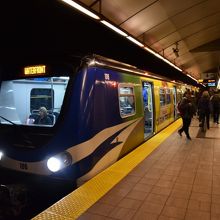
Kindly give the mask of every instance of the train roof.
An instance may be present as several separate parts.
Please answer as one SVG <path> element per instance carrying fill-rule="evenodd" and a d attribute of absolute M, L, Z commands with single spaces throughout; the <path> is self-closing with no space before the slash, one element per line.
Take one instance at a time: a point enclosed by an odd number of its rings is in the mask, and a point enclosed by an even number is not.
<path fill-rule="evenodd" d="M 83 63 L 85 63 L 89 66 L 93 66 L 106 67 L 116 70 L 124 71 L 131 74 L 138 75 L 155 79 L 160 80 L 171 82 L 171 81 L 178 84 L 182 84 L 183 82 L 178 81 L 178 82 L 166 77 L 155 74 L 151 72 L 139 69 L 135 66 L 112 59 L 95 54 L 90 55 L 86 56 L 82 59 Z"/>

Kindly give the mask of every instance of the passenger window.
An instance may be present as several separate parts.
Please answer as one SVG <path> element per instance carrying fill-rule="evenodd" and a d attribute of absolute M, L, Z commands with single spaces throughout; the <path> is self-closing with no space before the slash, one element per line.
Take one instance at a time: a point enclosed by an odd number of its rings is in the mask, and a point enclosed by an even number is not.
<path fill-rule="evenodd" d="M 162 88 L 160 88 L 160 106 L 164 106 L 165 104 L 165 90 Z"/>
<path fill-rule="evenodd" d="M 134 88 L 131 86 L 123 85 L 119 85 L 119 101 L 120 113 L 122 118 L 130 116 L 135 114 L 135 99 Z"/>
<path fill-rule="evenodd" d="M 171 102 L 171 100 L 170 89 L 167 89 L 166 92 L 166 104 L 170 104 Z"/>
<path fill-rule="evenodd" d="M 31 90 L 30 99 L 30 109 L 32 113 L 35 110 L 37 110 L 42 106 L 46 107 L 49 110 L 53 109 L 54 103 L 54 93 L 53 89 L 43 88 L 35 88 Z"/>

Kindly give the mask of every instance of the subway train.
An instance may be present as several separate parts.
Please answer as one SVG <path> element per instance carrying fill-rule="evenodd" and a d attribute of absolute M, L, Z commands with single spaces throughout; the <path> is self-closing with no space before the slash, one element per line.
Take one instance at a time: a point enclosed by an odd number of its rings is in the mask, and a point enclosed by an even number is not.
<path fill-rule="evenodd" d="M 71 63 L 55 63 L 51 62 L 31 65 L 18 66 L 13 69 L 13 74 L 9 71 L 1 75 L 0 94 L 0 170 L 16 179 L 22 176 L 21 180 L 32 181 L 68 182 L 79 186 L 130 152 L 139 145 L 170 124 L 179 117 L 176 106 L 186 89 L 197 89 L 192 86 L 174 82 L 168 79 L 124 63 L 97 55 L 89 55 Z M 42 107 L 46 108 L 50 123 L 35 123 L 40 114 L 39 109 Z"/>

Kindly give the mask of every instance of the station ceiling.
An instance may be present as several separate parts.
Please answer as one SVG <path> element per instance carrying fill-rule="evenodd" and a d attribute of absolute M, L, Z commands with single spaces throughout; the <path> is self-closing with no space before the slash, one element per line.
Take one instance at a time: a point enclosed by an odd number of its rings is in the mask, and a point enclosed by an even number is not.
<path fill-rule="evenodd" d="M 1 4 L 0 11 L 0 26 L 1 30 L 0 51 L 0 62 L 21 62 L 22 59 L 30 59 L 35 54 L 42 56 L 53 56 L 56 54 L 67 54 L 70 56 L 81 56 L 93 53 L 101 55 L 134 65 L 141 69 L 145 69 L 178 81 L 194 84 L 196 83 L 187 76 L 187 73 L 199 80 L 203 73 L 217 73 L 220 65 L 220 7 L 219 0 L 184 0 L 135 0 L 103 0 L 99 1 L 93 0 L 80 0 L 78 2 L 101 15 L 117 26 L 174 63 L 184 71 L 182 73 L 129 41 L 98 22 L 72 8 L 60 0 L 21 0 L 19 1 L 5 1 Z"/>
<path fill-rule="evenodd" d="M 131 34 L 142 42 L 174 63 L 182 69 L 197 79 L 201 78 L 203 73 L 217 73 L 220 65 L 220 4 L 219 0 L 135 0 L 79 0 L 90 8 L 102 14 L 116 25 Z"/>

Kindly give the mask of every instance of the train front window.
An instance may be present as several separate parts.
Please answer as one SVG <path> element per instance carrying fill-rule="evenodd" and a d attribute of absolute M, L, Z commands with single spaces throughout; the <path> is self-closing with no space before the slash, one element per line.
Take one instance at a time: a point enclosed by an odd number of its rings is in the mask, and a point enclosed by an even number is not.
<path fill-rule="evenodd" d="M 0 123 L 5 124 L 14 125 L 12 124 L 35 126 L 54 126 L 59 116 L 60 111 L 62 106 L 66 89 L 70 77 L 43 77 L 41 78 L 35 78 L 19 79 L 8 81 L 2 81 L 0 89 Z"/>

